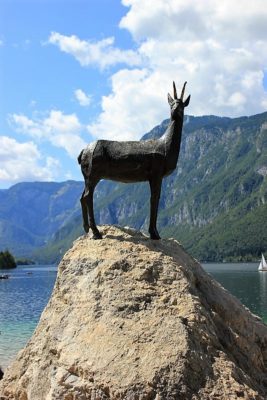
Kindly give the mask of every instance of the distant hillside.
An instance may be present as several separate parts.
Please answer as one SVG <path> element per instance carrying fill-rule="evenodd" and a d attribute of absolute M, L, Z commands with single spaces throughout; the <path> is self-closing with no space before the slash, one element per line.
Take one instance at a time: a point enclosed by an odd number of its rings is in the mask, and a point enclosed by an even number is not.
<path fill-rule="evenodd" d="M 257 259 L 262 251 L 267 251 L 267 112 L 258 115 L 231 119 L 212 116 L 195 117 L 189 116 L 185 117 L 181 150 L 177 168 L 171 176 L 164 180 L 158 220 L 159 231 L 163 237 L 171 236 L 177 238 L 191 254 L 202 260 L 220 260 Z M 0 228 L 4 217 L 7 235 L 5 246 L 12 250 L 17 246 L 17 250 L 39 248 L 35 255 L 41 260 L 51 261 L 58 257 L 82 231 L 79 200 L 83 184 L 76 182 L 66 182 L 61 184 L 34 183 L 16 185 L 6 191 L 0 191 Z M 138 229 L 147 230 L 149 206 L 149 191 L 147 183 L 127 185 L 101 181 L 95 193 L 95 213 L 98 224 L 108 223 L 133 226 Z M 39 200 L 28 210 L 24 211 L 26 204 L 20 201 L 25 195 L 25 189 L 30 187 L 35 191 L 35 184 L 39 188 L 42 206 L 41 214 L 38 218 Z M 150 132 L 144 135 L 143 139 L 160 137 L 166 128 L 169 120 L 165 120 Z M 8 208 L 10 218 L 6 215 L 7 204 L 11 204 Z M 42 185 L 47 188 L 43 193 L 41 189 Z M 3 195 L 6 200 L 3 208 Z M 16 210 L 16 203 L 20 210 Z M 16 187 L 18 192 L 14 193 Z"/>
<path fill-rule="evenodd" d="M 79 212 L 79 198 L 83 185 L 81 182 L 68 181 L 63 183 L 45 182 L 21 183 L 17 184 L 6 190 L 0 190 L 0 250 L 7 248 L 13 252 L 16 256 L 28 256 L 36 249 L 46 244 L 60 228 Z"/>

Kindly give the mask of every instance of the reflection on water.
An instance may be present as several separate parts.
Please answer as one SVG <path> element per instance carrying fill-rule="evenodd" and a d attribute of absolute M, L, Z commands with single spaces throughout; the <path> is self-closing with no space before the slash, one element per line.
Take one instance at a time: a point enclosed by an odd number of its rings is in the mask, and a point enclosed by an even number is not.
<path fill-rule="evenodd" d="M 212 263 L 210 264 L 203 264 L 204 269 L 208 272 L 223 286 L 234 295 L 247 307 L 255 314 L 259 315 L 263 319 L 266 324 L 267 322 L 267 272 L 258 272 L 258 264 L 254 263 L 222 263 L 220 264 Z"/>

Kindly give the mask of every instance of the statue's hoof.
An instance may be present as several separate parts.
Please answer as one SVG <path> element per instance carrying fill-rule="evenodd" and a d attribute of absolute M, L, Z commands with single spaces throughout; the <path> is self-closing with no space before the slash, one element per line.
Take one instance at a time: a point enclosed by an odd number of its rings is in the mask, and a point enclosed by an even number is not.
<path fill-rule="evenodd" d="M 89 225 L 83 225 L 84 230 L 87 234 L 89 231 Z"/>
<path fill-rule="evenodd" d="M 160 240 L 161 238 L 158 233 L 150 233 L 150 238 L 153 240 Z"/>
<path fill-rule="evenodd" d="M 100 232 L 95 232 L 94 231 L 93 236 L 92 238 L 95 240 L 103 239 L 102 238 L 102 236 Z"/>

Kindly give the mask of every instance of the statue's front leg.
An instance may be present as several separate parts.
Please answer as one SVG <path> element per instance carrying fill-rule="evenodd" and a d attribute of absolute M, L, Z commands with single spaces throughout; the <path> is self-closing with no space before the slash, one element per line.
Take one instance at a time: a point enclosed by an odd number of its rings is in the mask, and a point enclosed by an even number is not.
<path fill-rule="evenodd" d="M 157 230 L 156 223 L 157 223 L 157 219 L 158 207 L 160 196 L 162 179 L 157 179 L 159 180 L 152 180 L 148 183 L 150 183 L 151 194 L 150 205 L 150 221 L 149 228 L 150 238 L 154 240 L 159 240 L 160 236 Z"/>
<path fill-rule="evenodd" d="M 153 229 L 154 228 L 150 229 L 149 227 L 150 238 L 153 240 L 157 240 L 161 239 L 161 238 L 157 230 L 157 228 Z"/>

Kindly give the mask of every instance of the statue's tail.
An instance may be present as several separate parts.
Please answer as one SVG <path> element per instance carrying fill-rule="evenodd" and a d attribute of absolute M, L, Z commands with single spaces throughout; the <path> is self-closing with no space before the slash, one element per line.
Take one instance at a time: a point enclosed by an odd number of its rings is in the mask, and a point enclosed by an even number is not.
<path fill-rule="evenodd" d="M 78 159 L 77 159 L 79 164 L 81 164 L 82 155 L 83 153 L 83 149 L 78 157 Z"/>

